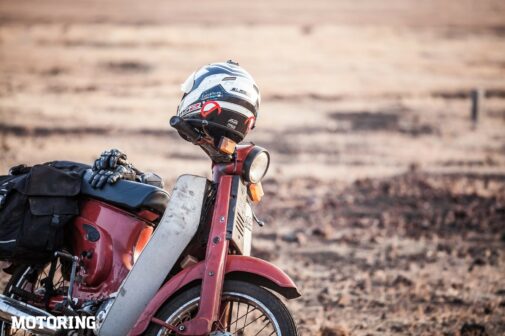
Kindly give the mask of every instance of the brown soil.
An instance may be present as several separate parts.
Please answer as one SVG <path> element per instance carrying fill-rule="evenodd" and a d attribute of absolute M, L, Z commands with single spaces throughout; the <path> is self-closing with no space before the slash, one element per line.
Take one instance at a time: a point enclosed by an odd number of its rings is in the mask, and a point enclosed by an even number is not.
<path fill-rule="evenodd" d="M 269 179 L 267 185 L 268 205 L 261 206 L 261 215 L 269 224 L 256 234 L 254 253 L 283 266 L 301 286 L 304 296 L 291 304 L 301 323 L 302 334 L 325 335 L 325 330 L 345 327 L 351 334 L 362 335 L 402 334 L 431 335 L 455 334 L 465 325 L 481 325 L 489 335 L 501 335 L 505 330 L 504 265 L 505 227 L 505 176 L 477 176 L 469 174 L 441 175 L 412 172 L 391 178 L 358 180 L 351 184 L 331 183 L 317 179 L 294 179 L 287 183 Z"/>

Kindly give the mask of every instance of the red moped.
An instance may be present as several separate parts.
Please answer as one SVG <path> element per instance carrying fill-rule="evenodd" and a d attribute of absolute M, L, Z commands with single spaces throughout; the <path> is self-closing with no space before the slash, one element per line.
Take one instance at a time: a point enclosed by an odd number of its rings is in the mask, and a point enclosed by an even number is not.
<path fill-rule="evenodd" d="M 269 166 L 269 153 L 255 144 L 236 145 L 232 142 L 225 142 L 216 150 L 194 131 L 189 122 L 174 116 L 170 123 L 187 140 L 202 147 L 213 161 L 213 181 L 197 176 L 183 175 L 177 181 L 171 195 L 156 187 L 129 181 L 119 181 L 100 190 L 93 189 L 83 182 L 79 215 L 73 222 L 66 234 L 69 242 L 66 248 L 56 253 L 53 261 L 47 265 L 18 265 L 0 298 L 1 335 L 63 335 L 72 333 L 43 322 L 25 330 L 14 329 L 11 323 L 13 317 L 28 316 L 93 316 L 97 322 L 94 329 L 75 329 L 73 335 L 101 335 L 105 336 L 138 335 L 207 335 L 218 336 L 241 335 L 297 335 L 297 329 L 290 312 L 274 292 L 288 299 L 299 297 L 300 293 L 291 279 L 277 267 L 266 261 L 250 256 L 253 223 L 264 224 L 255 217 L 251 204 L 259 202 L 263 196 L 261 181 Z"/>

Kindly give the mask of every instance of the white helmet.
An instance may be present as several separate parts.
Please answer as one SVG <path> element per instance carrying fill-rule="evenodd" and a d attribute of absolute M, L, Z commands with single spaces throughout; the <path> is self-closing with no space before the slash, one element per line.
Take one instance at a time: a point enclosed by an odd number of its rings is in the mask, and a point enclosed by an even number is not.
<path fill-rule="evenodd" d="M 225 136 L 237 142 L 241 142 L 250 129 L 254 127 L 260 103 L 260 92 L 252 76 L 237 63 L 230 60 L 226 62 L 214 63 L 204 66 L 189 76 L 181 87 L 184 94 L 177 110 L 177 116 L 186 119 L 197 119 L 206 120 L 210 126 L 207 131 L 214 139 L 216 143 L 220 140 L 221 136 Z"/>

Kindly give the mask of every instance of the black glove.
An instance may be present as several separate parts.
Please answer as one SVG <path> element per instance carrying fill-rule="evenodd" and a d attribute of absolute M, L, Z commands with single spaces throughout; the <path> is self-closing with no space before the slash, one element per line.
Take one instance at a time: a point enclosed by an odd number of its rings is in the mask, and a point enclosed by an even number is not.
<path fill-rule="evenodd" d="M 102 188 L 107 183 L 112 184 L 116 182 L 120 179 L 132 180 L 136 180 L 137 174 L 143 174 L 132 165 L 132 164 L 128 162 L 126 154 L 116 149 L 113 149 L 108 151 L 104 151 L 99 158 L 93 163 L 92 174 L 88 182 L 94 188 Z"/>
<path fill-rule="evenodd" d="M 130 167 L 121 165 L 117 165 L 114 170 L 105 170 L 93 171 L 93 173 L 89 180 L 89 182 L 93 188 L 102 188 L 106 183 L 113 184 L 119 180 L 119 179 L 132 180 L 132 181 L 136 179 L 136 172 Z"/>
<path fill-rule="evenodd" d="M 107 150 L 102 153 L 98 159 L 94 161 L 93 167 L 93 171 L 106 170 L 114 170 L 118 164 L 120 165 L 123 163 L 128 163 L 126 154 L 117 149 L 110 149 L 112 150 Z"/>

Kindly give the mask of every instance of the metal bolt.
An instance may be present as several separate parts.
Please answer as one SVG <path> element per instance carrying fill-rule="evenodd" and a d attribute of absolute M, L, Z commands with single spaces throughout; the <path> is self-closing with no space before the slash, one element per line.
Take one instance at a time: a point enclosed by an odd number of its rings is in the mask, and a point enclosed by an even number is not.
<path fill-rule="evenodd" d="M 214 244 L 218 244 L 220 241 L 220 240 L 219 236 L 217 236 L 213 238 L 213 242 Z"/>
<path fill-rule="evenodd" d="M 226 217 L 222 216 L 220 218 L 220 222 L 224 222 L 225 218 Z"/>
<path fill-rule="evenodd" d="M 184 331 L 186 329 L 184 325 L 180 325 L 178 328 L 179 331 Z"/>
<path fill-rule="evenodd" d="M 207 274 L 212 277 L 213 275 L 214 277 L 214 272 L 212 271 L 211 271 Z"/>

